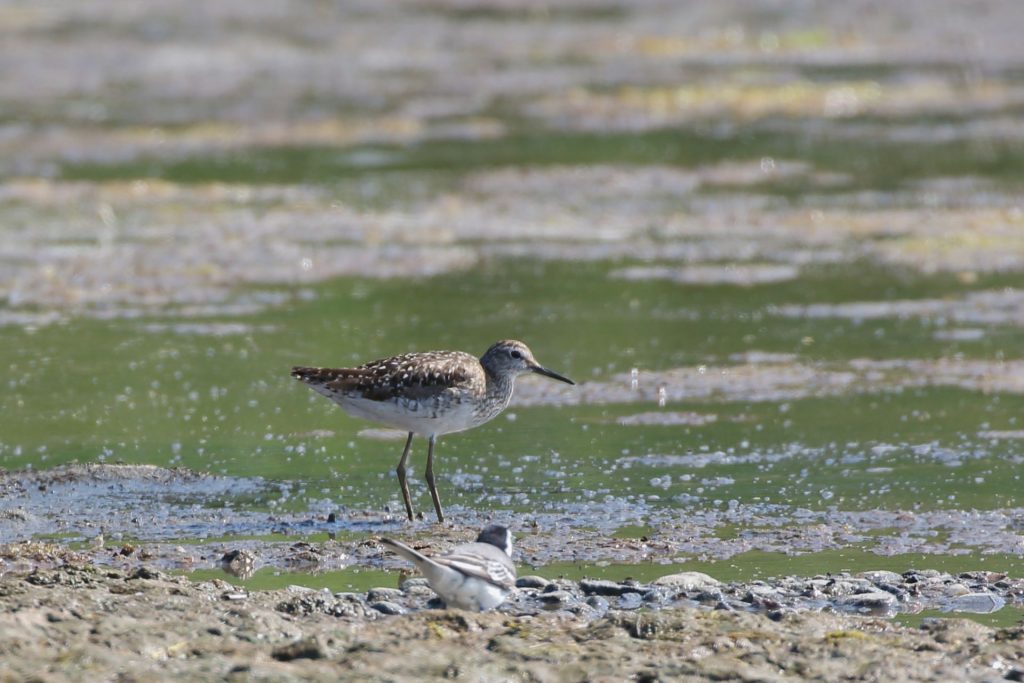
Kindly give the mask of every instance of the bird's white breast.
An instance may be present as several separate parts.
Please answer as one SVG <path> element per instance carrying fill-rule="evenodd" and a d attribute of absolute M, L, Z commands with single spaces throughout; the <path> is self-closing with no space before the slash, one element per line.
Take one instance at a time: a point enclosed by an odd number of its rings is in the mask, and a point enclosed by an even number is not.
<path fill-rule="evenodd" d="M 346 397 L 336 400 L 343 409 L 352 416 L 373 421 L 395 428 L 425 436 L 436 436 L 465 430 L 480 424 L 480 420 L 476 416 L 472 402 L 457 400 L 445 403 L 432 400 L 418 401 L 401 398 L 382 401 L 375 401 L 357 397 Z"/>

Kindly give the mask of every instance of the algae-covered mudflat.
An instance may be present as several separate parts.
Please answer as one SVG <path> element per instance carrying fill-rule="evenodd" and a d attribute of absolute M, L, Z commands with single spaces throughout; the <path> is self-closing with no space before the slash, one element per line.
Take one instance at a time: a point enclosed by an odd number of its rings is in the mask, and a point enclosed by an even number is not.
<path fill-rule="evenodd" d="M 76 620 L 163 618 L 128 599 L 136 585 L 157 605 L 219 598 L 232 605 L 260 602 L 278 622 L 252 626 L 257 678 L 326 677 L 370 671 L 351 628 L 412 629 L 498 653 L 454 670 L 468 675 L 650 679 L 663 652 L 652 641 L 677 643 L 672 676 L 951 679 L 1021 676 L 1020 578 L 1024 576 L 1024 350 L 1024 48 L 1019 40 L 1024 4 L 1009 2 L 666 3 L 643 0 L 368 2 L 114 2 L 0 3 L 0 364 L 6 371 L 0 409 L 0 587 L 11 600 L 6 624 L 55 643 L 44 678 L 171 675 L 217 678 L 239 665 L 223 649 L 249 647 L 174 630 L 129 658 L 131 626 L 113 626 L 108 645 L 75 641 Z M 524 377 L 507 412 L 489 424 L 441 439 L 436 474 L 451 524 L 406 523 L 395 472 L 403 436 L 351 418 L 289 377 L 291 365 L 348 365 L 412 350 L 455 348 L 478 354 L 499 338 L 523 338 L 544 364 L 578 381 L 575 387 Z M 411 615 L 378 618 L 366 591 L 399 586 L 398 563 L 375 542 L 385 533 L 441 551 L 493 519 L 517 533 L 519 571 L 564 601 L 525 595 L 494 619 L 420 623 Z M 806 641 L 853 658 L 841 672 L 783 654 L 764 633 L 787 624 Z M 315 632 L 322 669 L 276 665 L 272 649 Z M 699 571 L 722 583 L 709 595 L 646 591 L 660 576 Z M 11 638 L 0 641 L 0 673 L 31 673 L 37 646 Z M 646 644 L 612 670 L 588 647 L 616 634 Z M 414 505 L 430 511 L 422 470 L 426 445 L 417 442 L 411 461 Z M 583 579 L 616 582 L 604 612 Z M 721 633 L 699 642 L 678 629 L 688 620 Z M 418 613 L 423 597 L 407 592 L 384 601 Z M 868 646 L 902 652 L 876 671 Z M 276 609 L 305 587 L 316 594 L 291 611 Z M 947 649 L 955 670 L 913 653 Z M 79 610 L 76 594 L 122 596 Z M 892 594 L 867 607 L 848 595 Z M 380 663 L 379 675 L 413 675 Z M 712 609 L 752 613 L 711 619 Z"/>

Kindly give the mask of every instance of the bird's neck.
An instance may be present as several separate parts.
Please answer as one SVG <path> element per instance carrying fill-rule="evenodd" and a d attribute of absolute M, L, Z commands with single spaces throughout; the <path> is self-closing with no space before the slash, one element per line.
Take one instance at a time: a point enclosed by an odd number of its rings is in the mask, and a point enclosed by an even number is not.
<path fill-rule="evenodd" d="M 496 414 L 505 408 L 508 404 L 513 394 L 515 377 L 511 375 L 499 375 L 488 372 L 486 374 L 486 403 L 494 409 Z"/>

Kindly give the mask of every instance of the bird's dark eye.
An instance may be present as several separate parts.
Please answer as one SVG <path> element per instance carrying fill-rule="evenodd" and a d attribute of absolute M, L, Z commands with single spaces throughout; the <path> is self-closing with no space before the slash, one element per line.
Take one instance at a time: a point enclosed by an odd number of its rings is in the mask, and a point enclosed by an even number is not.
<path fill-rule="evenodd" d="M 522 355 L 520 351 L 516 350 L 511 350 L 510 353 L 509 351 L 510 355 L 513 359 L 521 359 Z"/>

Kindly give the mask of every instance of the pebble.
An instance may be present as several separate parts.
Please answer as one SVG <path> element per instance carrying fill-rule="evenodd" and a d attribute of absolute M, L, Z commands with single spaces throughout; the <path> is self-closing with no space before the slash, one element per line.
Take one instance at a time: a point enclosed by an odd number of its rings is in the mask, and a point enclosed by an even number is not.
<path fill-rule="evenodd" d="M 621 584 L 610 580 L 590 579 L 582 579 L 579 584 L 580 589 L 587 594 L 594 594 L 608 596 L 615 596 L 622 595 L 629 592 L 641 592 L 641 587 L 627 584 Z"/>
<path fill-rule="evenodd" d="M 724 598 L 722 591 L 717 589 L 713 589 L 711 590 L 702 590 L 694 596 L 695 600 L 701 603 L 710 604 L 715 604 L 722 601 Z"/>
<path fill-rule="evenodd" d="M 663 576 L 653 581 L 654 585 L 671 587 L 686 591 L 712 588 L 721 585 L 719 581 L 704 573 L 698 572 L 682 572 Z"/>
<path fill-rule="evenodd" d="M 968 573 L 957 577 L 937 571 L 915 571 L 902 574 L 881 570 L 852 575 L 846 573 L 825 577 L 785 577 L 775 580 L 724 584 L 700 572 L 685 572 L 665 576 L 647 585 L 633 580 L 583 579 L 578 582 L 563 578 L 551 580 L 529 574 L 518 579 L 516 590 L 507 600 L 501 611 L 518 616 L 561 614 L 584 620 L 596 619 L 614 610 L 631 611 L 639 609 L 656 610 L 685 605 L 690 608 L 764 613 L 777 620 L 804 610 L 838 609 L 888 615 L 902 609 L 918 611 L 928 609 L 956 612 L 992 613 L 1024 593 L 1024 581 L 997 574 Z M 320 612 L 338 616 L 402 615 L 420 609 L 444 608 L 444 604 L 419 576 L 403 582 L 400 589 L 377 587 L 365 593 L 332 593 L 293 587 L 294 598 L 279 605 L 278 610 L 300 615 Z M 245 591 L 218 583 L 221 595 L 226 599 L 241 599 Z"/>
<path fill-rule="evenodd" d="M 390 615 L 401 615 L 407 612 L 405 608 L 393 602 L 387 601 L 380 601 L 378 602 L 374 602 L 369 606 L 373 609 L 383 614 Z"/>
<path fill-rule="evenodd" d="M 859 573 L 855 577 L 864 579 L 874 584 L 899 584 L 903 582 L 903 576 L 895 572 L 884 570 L 872 570 Z"/>
<path fill-rule="evenodd" d="M 538 596 L 543 603 L 548 604 L 558 604 L 565 603 L 572 599 L 572 594 L 567 591 L 559 590 L 541 592 Z"/>
<path fill-rule="evenodd" d="M 292 661 L 298 659 L 321 659 L 327 656 L 322 646 L 315 637 L 309 637 L 274 648 L 271 653 L 271 656 L 278 661 Z"/>
<path fill-rule="evenodd" d="M 886 610 L 894 608 L 897 604 L 897 598 L 893 594 L 883 591 L 875 590 L 867 592 L 845 595 L 838 598 L 836 602 L 838 606 L 844 607 L 879 610 Z"/>
<path fill-rule="evenodd" d="M 618 604 L 618 609 L 630 610 L 639 608 L 642 604 L 642 596 L 638 593 L 630 592 L 619 595 Z"/>
<path fill-rule="evenodd" d="M 402 599 L 405 594 L 402 590 L 390 588 L 373 588 L 368 591 L 366 595 L 366 600 L 371 603 L 385 602 Z"/>
<path fill-rule="evenodd" d="M 548 579 L 534 575 L 527 575 L 519 577 L 516 581 L 516 587 L 521 588 L 545 588 L 550 583 Z"/>
<path fill-rule="evenodd" d="M 590 606 L 595 612 L 597 617 L 603 616 L 609 610 L 609 603 L 607 599 L 598 595 L 591 595 L 586 600 L 586 604 Z"/>
<path fill-rule="evenodd" d="M 947 606 L 950 611 L 965 612 L 984 614 L 991 613 L 997 611 L 1005 606 L 1006 600 L 1000 596 L 988 593 L 968 593 L 970 594 L 961 595 L 950 600 Z"/>

